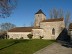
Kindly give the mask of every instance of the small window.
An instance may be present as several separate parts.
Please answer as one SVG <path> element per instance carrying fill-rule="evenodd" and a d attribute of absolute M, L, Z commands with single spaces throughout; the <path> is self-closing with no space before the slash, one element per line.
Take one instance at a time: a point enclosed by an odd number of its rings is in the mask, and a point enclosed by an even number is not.
<path fill-rule="evenodd" d="M 52 34 L 55 35 L 55 29 L 53 27 L 52 32 Z"/>
<path fill-rule="evenodd" d="M 39 15 L 38 16 L 39 18 Z"/>

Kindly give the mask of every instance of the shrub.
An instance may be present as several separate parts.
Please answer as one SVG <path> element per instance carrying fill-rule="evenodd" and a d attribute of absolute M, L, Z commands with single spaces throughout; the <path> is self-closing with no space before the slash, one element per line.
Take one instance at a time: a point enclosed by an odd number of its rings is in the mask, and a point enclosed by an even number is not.
<path fill-rule="evenodd" d="M 9 38 L 12 39 L 14 38 Z"/>
<path fill-rule="evenodd" d="M 42 37 L 44 36 L 40 36 L 40 39 L 44 38 Z"/>
<path fill-rule="evenodd" d="M 23 37 L 19 38 L 22 39 L 23 39 Z"/>
<path fill-rule="evenodd" d="M 32 39 L 33 35 L 32 34 L 28 34 L 27 37 L 30 39 Z"/>
<path fill-rule="evenodd" d="M 0 39 L 7 39 L 7 32 L 0 32 Z"/>

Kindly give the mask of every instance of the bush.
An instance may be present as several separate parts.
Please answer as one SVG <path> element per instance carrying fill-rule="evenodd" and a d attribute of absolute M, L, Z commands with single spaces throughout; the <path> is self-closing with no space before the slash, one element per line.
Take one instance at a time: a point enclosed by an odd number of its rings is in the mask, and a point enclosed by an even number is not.
<path fill-rule="evenodd" d="M 12 39 L 14 38 L 9 38 Z"/>
<path fill-rule="evenodd" d="M 7 39 L 7 33 L 5 32 L 0 32 L 0 39 Z"/>
<path fill-rule="evenodd" d="M 31 34 L 29 34 L 27 35 L 29 39 L 32 39 L 33 35 Z"/>
<path fill-rule="evenodd" d="M 42 37 L 44 36 L 40 36 L 40 39 L 44 38 Z"/>
<path fill-rule="evenodd" d="M 23 37 L 19 38 L 22 39 L 23 39 Z"/>

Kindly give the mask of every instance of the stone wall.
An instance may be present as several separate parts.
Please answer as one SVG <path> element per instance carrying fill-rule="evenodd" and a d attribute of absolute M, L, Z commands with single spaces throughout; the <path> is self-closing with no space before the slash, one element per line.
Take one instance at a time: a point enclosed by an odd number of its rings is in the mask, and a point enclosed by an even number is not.
<path fill-rule="evenodd" d="M 46 16 L 43 14 L 36 14 L 35 17 L 35 25 L 33 26 L 40 26 L 40 22 L 46 19 Z"/>
<path fill-rule="evenodd" d="M 64 21 L 58 21 L 56 22 L 41 22 L 40 24 L 40 28 L 43 28 L 44 32 L 44 39 L 56 39 L 63 29 L 64 27 L 65 29 L 65 26 Z M 55 31 L 55 35 L 52 34 L 52 30 L 54 27 Z"/>
<path fill-rule="evenodd" d="M 40 36 L 42 36 L 43 38 L 44 34 L 43 29 L 32 29 L 33 39 L 40 39 Z"/>
<path fill-rule="evenodd" d="M 71 40 L 72 43 L 72 30 L 71 32 L 71 36 L 70 34 Z"/>
<path fill-rule="evenodd" d="M 31 34 L 31 32 L 7 32 L 8 36 L 9 34 L 9 40 L 10 38 L 17 39 L 21 39 L 19 38 L 23 37 L 23 39 L 30 39 L 26 36 L 29 34 Z"/>
<path fill-rule="evenodd" d="M 69 34 L 72 42 L 72 30 L 69 30 Z"/>

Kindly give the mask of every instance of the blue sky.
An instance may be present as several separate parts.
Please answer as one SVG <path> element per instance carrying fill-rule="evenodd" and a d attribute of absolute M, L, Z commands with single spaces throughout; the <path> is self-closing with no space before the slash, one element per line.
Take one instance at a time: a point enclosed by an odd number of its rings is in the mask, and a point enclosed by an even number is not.
<path fill-rule="evenodd" d="M 71 14 L 71 19 L 72 17 L 72 0 L 17 0 L 18 2 L 18 4 L 16 8 L 13 12 L 9 18 L 4 18 L 6 19 L 0 18 L 0 25 L 2 23 L 9 22 L 16 25 L 17 26 L 25 26 L 23 25 L 27 26 L 31 25 L 30 24 L 34 22 L 35 16 L 34 16 L 36 12 L 40 9 L 42 9 L 44 13 L 45 13 L 47 18 L 49 18 L 49 11 L 53 8 L 60 9 L 60 8 L 64 10 L 66 12 L 68 10 L 69 10 Z"/>

